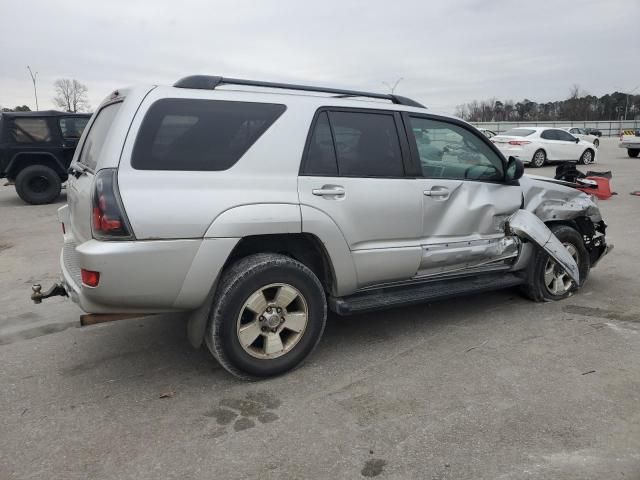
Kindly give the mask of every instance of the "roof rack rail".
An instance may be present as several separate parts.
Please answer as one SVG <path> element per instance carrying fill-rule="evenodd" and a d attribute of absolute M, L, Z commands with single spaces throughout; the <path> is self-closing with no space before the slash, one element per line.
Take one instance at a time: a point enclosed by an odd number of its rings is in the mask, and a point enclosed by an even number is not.
<path fill-rule="evenodd" d="M 335 94 L 344 97 L 364 97 L 388 100 L 395 104 L 423 108 L 427 107 L 409 98 L 397 95 L 366 92 L 322 87 L 282 83 L 269 82 L 231 78 L 219 76 L 197 75 L 191 75 L 183 78 L 177 81 L 173 86 L 178 88 L 201 89 L 208 89 L 212 90 L 221 85 L 237 85 L 272 88 L 312 92 L 319 92 Z"/>

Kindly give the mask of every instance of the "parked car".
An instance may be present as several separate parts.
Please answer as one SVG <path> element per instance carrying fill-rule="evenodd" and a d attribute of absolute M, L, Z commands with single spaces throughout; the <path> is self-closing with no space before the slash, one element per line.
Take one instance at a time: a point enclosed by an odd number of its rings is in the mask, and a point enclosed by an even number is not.
<path fill-rule="evenodd" d="M 478 128 L 478 130 L 484 134 L 487 138 L 491 138 L 495 136 L 496 136 L 496 132 L 483 128 Z"/>
<path fill-rule="evenodd" d="M 601 137 L 603 132 L 598 129 L 592 128 L 586 128 L 583 130 L 585 130 L 587 134 L 592 135 L 599 137 Z"/>
<path fill-rule="evenodd" d="M 432 113 L 413 100 L 392 95 L 195 75 L 178 81 L 173 87 L 153 86 L 117 90 L 96 110 L 74 159 L 68 189 L 69 204 L 58 209 L 65 237 L 61 260 L 63 281 L 44 294 L 36 285 L 32 297 L 37 302 L 54 295 L 67 295 L 90 315 L 87 324 L 114 319 L 112 314 L 137 315 L 165 312 L 190 312 L 187 329 L 190 341 L 197 348 L 204 342 L 226 370 L 242 378 L 268 377 L 288 371 L 307 358 L 318 343 L 324 329 L 328 309 L 342 315 L 515 286 L 535 301 L 561 300 L 574 293 L 607 250 L 604 222 L 592 198 L 560 181 L 523 176 L 523 165 L 515 156 L 507 160 L 486 137 L 466 122 Z"/>
<path fill-rule="evenodd" d="M 565 127 L 561 128 L 571 134 L 575 137 L 593 144 L 597 149 L 599 146 L 599 141 L 598 137 L 592 134 L 587 133 L 586 129 L 582 128 L 574 127 Z"/>
<path fill-rule="evenodd" d="M 627 149 L 628 156 L 632 158 L 638 157 L 640 153 L 640 129 L 625 129 L 621 131 L 619 147 Z"/>
<path fill-rule="evenodd" d="M 90 118 L 90 114 L 79 114 L 51 111 L 41 111 L 37 112 L 4 112 L 0 114 L 0 178 L 5 178 L 15 185 L 16 191 L 22 200 L 31 204 L 40 204 L 51 203 L 59 196 L 62 184 L 67 178 L 67 170 L 73 157 L 74 151 L 84 128 Z"/>
<path fill-rule="evenodd" d="M 541 167 L 550 161 L 574 161 L 586 165 L 596 162 L 596 149 L 593 144 L 577 138 L 566 131 L 558 128 L 532 127 L 517 127 L 490 139 L 506 157 L 514 156 L 526 164 L 536 167 Z"/>

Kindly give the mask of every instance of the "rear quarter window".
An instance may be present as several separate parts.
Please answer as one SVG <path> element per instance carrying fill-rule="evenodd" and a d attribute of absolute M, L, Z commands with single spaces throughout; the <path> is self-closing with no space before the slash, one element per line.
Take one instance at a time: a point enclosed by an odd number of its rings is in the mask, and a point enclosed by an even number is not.
<path fill-rule="evenodd" d="M 14 142 L 22 144 L 39 143 L 50 143 L 52 140 L 52 135 L 46 118 L 34 118 L 24 117 L 22 118 L 14 118 L 11 127 L 11 136 Z"/>
<path fill-rule="evenodd" d="M 287 108 L 283 105 L 279 104 L 210 100 L 186 99 L 162 99 L 153 104 L 145 116 L 136 139 L 131 162 L 133 168 L 143 170 L 221 171 L 232 167 Z"/>
<path fill-rule="evenodd" d="M 101 152 L 108 135 L 109 130 L 123 102 L 118 102 L 107 105 L 100 110 L 92 124 L 83 145 L 78 161 L 92 170 L 96 169 L 97 163 Z"/>

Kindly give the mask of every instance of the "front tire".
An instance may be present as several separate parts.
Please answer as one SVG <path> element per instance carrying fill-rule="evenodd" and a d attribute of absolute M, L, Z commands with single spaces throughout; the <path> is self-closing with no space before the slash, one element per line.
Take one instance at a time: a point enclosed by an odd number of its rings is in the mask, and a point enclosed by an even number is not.
<path fill-rule="evenodd" d="M 544 150 L 540 149 L 534 153 L 534 154 L 532 158 L 531 165 L 536 168 L 539 168 L 545 165 L 546 161 L 546 154 Z"/>
<path fill-rule="evenodd" d="M 568 297 L 585 283 L 590 269 L 590 262 L 588 253 L 584 245 L 581 235 L 574 228 L 564 225 L 556 225 L 551 227 L 551 231 L 565 246 L 571 253 L 579 268 L 580 276 L 580 286 L 576 285 L 568 276 L 544 250 L 538 247 L 532 258 L 526 273 L 526 282 L 521 289 L 524 295 L 532 300 L 540 302 L 561 300 Z"/>
<path fill-rule="evenodd" d="M 627 149 L 628 156 L 632 158 L 637 158 L 640 153 L 640 149 Z"/>
<path fill-rule="evenodd" d="M 313 352 L 321 337 L 326 323 L 327 307 L 324 289 L 315 274 L 303 264 L 285 255 L 263 253 L 245 257 L 234 264 L 223 273 L 212 309 L 206 340 L 209 350 L 225 369 L 239 378 L 250 380 L 280 375 L 298 366 Z"/>
<path fill-rule="evenodd" d="M 51 203 L 60 195 L 61 189 L 61 178 L 54 170 L 47 166 L 43 165 L 32 165 L 25 168 L 18 173 L 15 182 L 15 189 L 20 198 L 26 202 L 34 205 Z"/>
<path fill-rule="evenodd" d="M 594 162 L 594 153 L 592 150 L 588 149 L 584 151 L 579 160 L 579 163 L 583 165 L 588 165 Z"/>

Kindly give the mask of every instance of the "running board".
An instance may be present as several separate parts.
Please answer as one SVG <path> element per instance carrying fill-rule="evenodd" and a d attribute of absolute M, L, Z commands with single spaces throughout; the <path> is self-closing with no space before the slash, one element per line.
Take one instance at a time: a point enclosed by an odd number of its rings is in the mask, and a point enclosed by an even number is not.
<path fill-rule="evenodd" d="M 329 309 L 340 315 L 347 315 L 355 313 L 417 304 L 435 300 L 460 296 L 475 293 L 512 287 L 524 283 L 523 278 L 512 273 L 487 274 L 459 279 L 429 282 L 406 286 L 379 288 L 343 297 L 329 297 Z"/>

